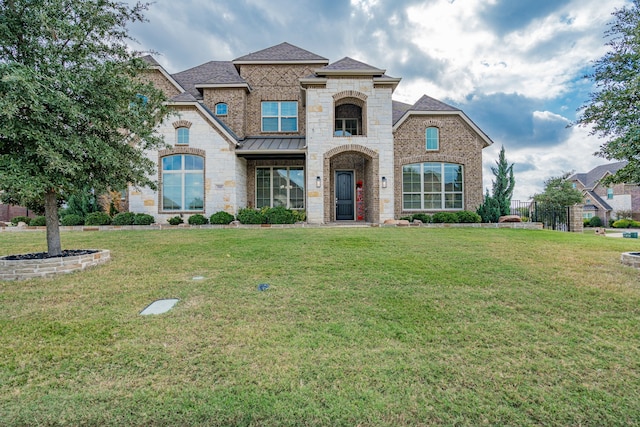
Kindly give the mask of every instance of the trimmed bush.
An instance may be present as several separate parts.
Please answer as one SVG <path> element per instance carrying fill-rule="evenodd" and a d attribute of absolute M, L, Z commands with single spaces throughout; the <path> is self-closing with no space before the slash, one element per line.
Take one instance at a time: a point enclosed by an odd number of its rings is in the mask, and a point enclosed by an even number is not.
<path fill-rule="evenodd" d="M 295 218 L 292 210 L 286 208 L 282 206 L 271 208 L 266 211 L 265 216 L 268 224 L 291 224 L 295 223 Z"/>
<path fill-rule="evenodd" d="M 432 222 L 435 223 L 457 223 L 458 221 L 458 217 L 456 213 L 450 212 L 436 212 L 432 217 Z"/>
<path fill-rule="evenodd" d="M 183 223 L 184 222 L 183 220 L 180 216 L 176 216 L 171 218 L 170 218 L 167 220 L 170 225 L 178 225 Z"/>
<path fill-rule="evenodd" d="M 243 208 L 238 211 L 237 218 L 242 224 L 261 224 L 266 223 L 266 219 L 260 211 L 250 208 Z"/>
<path fill-rule="evenodd" d="M 31 220 L 30 225 L 31 226 L 46 226 L 46 220 L 45 216 L 37 216 Z"/>
<path fill-rule="evenodd" d="M 592 227 L 601 227 L 603 224 L 603 222 L 601 218 L 597 216 L 595 216 L 589 219 L 589 226 Z"/>
<path fill-rule="evenodd" d="M 191 215 L 188 219 L 188 223 L 191 225 L 201 225 L 208 224 L 209 220 L 204 216 L 201 214 L 193 214 L 195 215 Z"/>
<path fill-rule="evenodd" d="M 230 223 L 235 220 L 234 216 L 224 211 L 220 211 L 215 213 L 210 217 L 210 223 L 213 224 L 219 224 L 226 225 Z"/>
<path fill-rule="evenodd" d="M 83 217 L 77 214 L 67 214 L 61 218 L 61 225 L 66 226 L 71 226 L 84 225 L 85 221 Z"/>
<path fill-rule="evenodd" d="M 294 216 L 294 222 L 305 222 L 306 220 L 306 211 L 304 210 L 292 210 L 292 212 Z"/>
<path fill-rule="evenodd" d="M 155 217 L 149 214 L 140 213 L 136 213 L 134 219 L 134 225 L 150 225 L 155 223 Z"/>
<path fill-rule="evenodd" d="M 480 215 L 475 212 L 467 211 L 460 211 L 456 213 L 457 218 L 457 222 L 462 223 L 480 223 L 482 219 Z"/>
<path fill-rule="evenodd" d="M 132 225 L 134 224 L 135 214 L 131 212 L 122 212 L 117 214 L 113 217 L 112 224 L 115 225 Z"/>
<path fill-rule="evenodd" d="M 586 218 L 583 218 L 583 227 L 590 227 L 590 220 Z"/>
<path fill-rule="evenodd" d="M 630 228 L 632 223 L 632 220 L 626 219 L 618 219 L 620 220 L 616 220 L 612 225 L 612 227 L 617 228 Z"/>
<path fill-rule="evenodd" d="M 29 226 L 32 219 L 32 218 L 25 216 L 17 216 L 11 219 L 11 224 L 15 226 L 17 226 L 19 222 L 23 222 Z"/>
<path fill-rule="evenodd" d="M 85 225 L 90 225 L 94 226 L 99 225 L 111 225 L 111 217 L 107 213 L 103 212 L 92 212 L 86 216 L 85 221 Z"/>

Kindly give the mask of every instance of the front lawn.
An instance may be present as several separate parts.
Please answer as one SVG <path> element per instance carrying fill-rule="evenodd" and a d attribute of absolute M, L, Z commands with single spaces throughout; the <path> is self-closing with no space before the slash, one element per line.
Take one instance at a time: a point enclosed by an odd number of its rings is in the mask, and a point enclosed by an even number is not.
<path fill-rule="evenodd" d="M 640 251 L 640 241 L 583 234 L 505 229 L 381 228 L 211 229 L 62 233 L 63 249 L 111 249 L 111 262 L 85 272 L 49 279 L 0 283 L 0 425 L 126 425 L 281 426 L 550 425 L 636 425 L 640 423 L 640 271 L 620 264 L 620 252 Z M 46 250 L 43 232 L 0 232 L 0 255 Z M 139 316 L 149 303 L 162 298 L 180 298 L 178 305 L 163 315 Z M 258 285 L 267 283 L 270 288 L 260 292 Z"/>

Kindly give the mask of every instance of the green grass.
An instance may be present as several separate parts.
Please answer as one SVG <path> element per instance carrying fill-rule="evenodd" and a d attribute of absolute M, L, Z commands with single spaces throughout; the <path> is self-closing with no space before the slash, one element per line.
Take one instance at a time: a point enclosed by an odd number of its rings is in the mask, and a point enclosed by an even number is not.
<path fill-rule="evenodd" d="M 477 425 L 640 425 L 640 271 L 621 265 L 620 252 L 640 251 L 640 242 L 634 239 L 615 239 L 587 234 L 498 229 L 359 228 L 219 229 L 112 232 L 70 232 L 62 235 L 64 249 L 110 248 L 113 260 L 103 266 L 63 277 L 17 282 L 0 282 L 0 425 L 141 425 L 354 426 Z M 0 233 L 0 255 L 45 250 L 44 233 Z M 150 302 L 162 298 L 180 298 L 180 302 L 167 314 L 148 316 L 138 315 Z M 266 292 L 256 290 L 259 283 L 271 284 Z"/>

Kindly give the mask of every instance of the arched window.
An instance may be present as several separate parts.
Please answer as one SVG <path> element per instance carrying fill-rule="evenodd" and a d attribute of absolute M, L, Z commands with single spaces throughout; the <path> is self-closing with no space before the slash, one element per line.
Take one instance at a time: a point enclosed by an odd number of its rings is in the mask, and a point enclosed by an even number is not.
<path fill-rule="evenodd" d="M 204 158 L 193 155 L 179 154 L 181 155 L 173 155 L 162 158 L 162 209 L 166 211 L 204 211 Z"/>
<path fill-rule="evenodd" d="M 426 150 L 429 151 L 439 150 L 439 129 L 436 127 L 428 127 L 425 132 L 426 142 Z"/>
<path fill-rule="evenodd" d="M 463 209 L 463 196 L 464 192 L 463 173 L 463 166 L 459 164 L 429 162 L 425 163 L 412 164 L 403 166 L 402 176 L 403 180 L 403 210 L 458 210 Z"/>
<path fill-rule="evenodd" d="M 219 103 L 215 105 L 215 115 L 220 116 L 227 115 L 228 113 L 228 105 L 225 103 Z"/>
<path fill-rule="evenodd" d="M 176 130 L 176 144 L 188 145 L 189 143 L 189 128 L 185 127 L 178 127 Z"/>

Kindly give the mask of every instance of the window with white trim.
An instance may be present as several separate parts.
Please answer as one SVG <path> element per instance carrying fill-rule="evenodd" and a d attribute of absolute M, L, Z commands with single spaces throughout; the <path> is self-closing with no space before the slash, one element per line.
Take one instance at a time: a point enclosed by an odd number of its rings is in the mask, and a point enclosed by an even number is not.
<path fill-rule="evenodd" d="M 434 162 L 404 165 L 402 173 L 403 177 L 403 210 L 463 210 L 463 193 L 464 189 L 463 178 L 463 166 L 458 164 Z"/>
<path fill-rule="evenodd" d="M 179 155 L 173 155 L 162 158 L 162 209 L 166 211 L 204 211 L 204 158 L 200 156 L 181 154 Z"/>
<path fill-rule="evenodd" d="M 219 103 L 215 105 L 215 115 L 220 116 L 227 115 L 228 113 L 228 105 L 225 103 Z"/>
<path fill-rule="evenodd" d="M 184 145 L 188 145 L 189 143 L 189 128 L 185 127 L 178 127 L 176 130 L 176 144 Z"/>
<path fill-rule="evenodd" d="M 305 187 L 304 178 L 304 168 L 300 166 L 290 167 L 258 167 L 256 170 L 256 208 L 284 206 L 289 209 L 304 209 L 304 191 Z"/>
<path fill-rule="evenodd" d="M 439 150 L 439 129 L 436 127 L 428 127 L 425 132 L 426 142 L 426 151 L 432 151 Z"/>
<path fill-rule="evenodd" d="M 298 103 L 294 101 L 281 101 L 273 102 L 262 102 L 261 110 L 262 114 L 262 132 L 298 132 Z"/>

